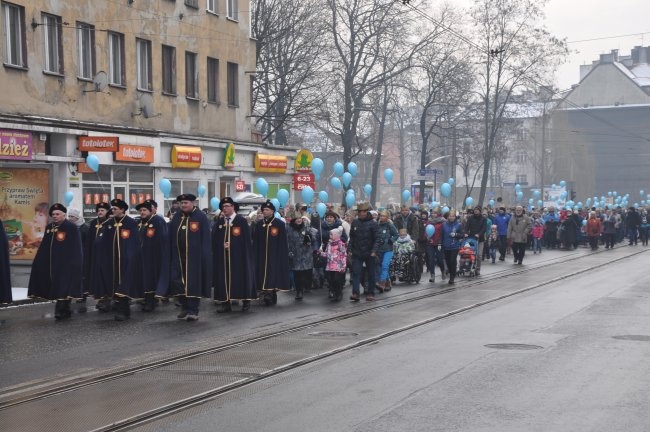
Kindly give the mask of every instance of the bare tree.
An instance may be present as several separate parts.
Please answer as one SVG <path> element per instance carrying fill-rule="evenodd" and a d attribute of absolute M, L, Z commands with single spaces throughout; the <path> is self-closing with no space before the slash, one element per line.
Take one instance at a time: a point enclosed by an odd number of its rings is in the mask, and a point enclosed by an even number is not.
<path fill-rule="evenodd" d="M 483 142 L 483 162 L 479 202 L 482 206 L 485 197 L 489 175 L 496 149 L 499 133 L 510 99 L 516 92 L 525 88 L 537 87 L 559 63 L 567 53 L 566 43 L 554 37 L 543 26 L 545 0 L 475 0 L 471 15 L 477 39 L 482 49 L 478 60 L 482 63 L 478 70 L 479 92 L 483 108 L 484 133 Z"/>
<path fill-rule="evenodd" d="M 323 48 L 325 28 L 321 18 L 325 11 L 323 2 L 319 0 L 256 0 L 252 9 L 252 21 L 253 33 L 257 40 L 257 72 L 253 87 L 253 113 L 264 140 L 279 145 L 287 145 L 290 130 L 301 125 L 310 114 L 319 107 L 322 96 L 322 81 L 323 58 L 320 54 Z"/>

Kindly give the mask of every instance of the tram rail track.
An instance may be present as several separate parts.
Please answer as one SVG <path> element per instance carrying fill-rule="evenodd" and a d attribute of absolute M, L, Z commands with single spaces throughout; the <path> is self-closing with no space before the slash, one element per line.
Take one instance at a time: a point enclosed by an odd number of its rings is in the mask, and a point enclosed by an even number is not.
<path fill-rule="evenodd" d="M 376 312 L 444 295 L 453 292 L 539 270 L 601 254 L 605 251 L 599 253 L 587 255 L 569 252 L 561 257 L 515 269 L 511 268 L 476 279 L 465 279 L 466 283 L 432 292 L 430 287 L 394 296 L 381 303 L 358 310 L 336 314 L 323 319 L 314 320 L 284 329 L 256 335 L 231 343 L 222 344 L 145 363 L 121 370 L 78 379 L 71 375 L 69 383 L 39 390 L 27 388 L 20 392 L 19 396 L 0 402 L 0 413 L 26 404 L 52 398 L 86 388 L 178 364 L 190 360 L 234 350 L 333 323 L 341 322 Z M 142 412 L 111 423 L 102 425 L 91 430 L 97 432 L 126 430 L 198 405 L 238 389 L 335 355 L 362 347 L 410 330 L 533 290 L 616 262 L 644 252 L 645 250 L 625 254 L 606 262 L 598 262 L 575 271 L 548 278 L 542 278 L 537 282 L 515 290 L 404 325 L 367 337 L 288 362 L 261 372 L 242 377 L 231 382 Z"/>

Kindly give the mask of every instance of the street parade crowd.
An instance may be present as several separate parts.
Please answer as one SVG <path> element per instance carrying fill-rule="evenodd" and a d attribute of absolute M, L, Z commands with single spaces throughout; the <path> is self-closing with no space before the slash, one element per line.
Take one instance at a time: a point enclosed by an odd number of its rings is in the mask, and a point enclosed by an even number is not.
<path fill-rule="evenodd" d="M 158 211 L 158 204 L 150 199 L 135 206 L 140 218 L 128 216 L 129 204 L 118 198 L 96 205 L 96 217 L 86 224 L 80 212 L 57 203 L 49 208 L 50 220 L 32 265 L 28 297 L 55 301 L 55 318 L 60 321 L 72 317 L 72 303 L 79 303 L 78 311 L 84 311 L 87 297 L 95 298 L 98 312 L 112 313 L 116 321 L 128 320 L 134 303 L 144 312 L 152 312 L 159 302 L 172 300 L 180 307 L 179 320 L 198 321 L 201 298 L 213 299 L 219 313 L 232 312 L 236 306 L 243 312 L 249 311 L 252 301 L 261 301 L 267 306 L 276 305 L 279 291 L 292 291 L 299 302 L 308 291 L 326 288 L 330 302 L 341 302 L 349 271 L 351 286 L 350 302 L 375 301 L 375 296 L 390 290 L 396 281 L 418 283 L 425 265 L 432 284 L 437 277 L 453 285 L 458 275 L 479 276 L 482 265 L 503 263 L 510 254 L 515 265 L 522 265 L 526 252 L 540 254 L 546 249 L 573 249 L 583 245 L 595 250 L 602 246 L 607 250 L 626 239 L 629 245 L 648 245 L 649 224 L 646 210 L 634 208 L 540 209 L 475 207 L 461 213 L 452 209 L 402 206 L 374 211 L 368 203 L 361 202 L 352 210 L 328 204 L 326 212 L 314 212 L 306 205 L 289 205 L 279 210 L 270 199 L 249 215 L 238 214 L 239 204 L 229 197 L 222 199 L 215 214 L 196 208 L 193 194 L 181 194 L 168 221 Z M 0 303 L 12 302 L 7 239 L 0 220 Z"/>

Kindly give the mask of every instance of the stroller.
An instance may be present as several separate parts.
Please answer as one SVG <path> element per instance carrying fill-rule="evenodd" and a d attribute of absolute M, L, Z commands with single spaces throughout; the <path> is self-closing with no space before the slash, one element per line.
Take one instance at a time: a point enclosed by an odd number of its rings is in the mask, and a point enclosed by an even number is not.
<path fill-rule="evenodd" d="M 477 275 L 476 266 L 476 261 L 478 258 L 478 241 L 473 238 L 468 238 L 463 241 L 463 245 L 459 251 L 459 262 L 457 274 L 461 276 L 467 275 L 473 277 Z"/>

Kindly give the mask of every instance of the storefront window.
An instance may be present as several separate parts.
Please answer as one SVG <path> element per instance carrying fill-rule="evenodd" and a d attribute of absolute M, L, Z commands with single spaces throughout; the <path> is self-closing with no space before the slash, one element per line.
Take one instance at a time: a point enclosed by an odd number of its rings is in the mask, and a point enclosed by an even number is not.
<path fill-rule="evenodd" d="M 177 196 L 183 194 L 194 194 L 198 197 L 198 188 L 199 182 L 194 180 L 170 180 L 171 186 L 172 186 L 169 198 L 165 199 L 164 206 L 164 214 L 169 217 L 171 217 L 171 212 L 172 208 Z"/>
<path fill-rule="evenodd" d="M 97 173 L 83 174 L 83 213 L 85 218 L 91 218 L 95 216 L 95 205 L 101 202 L 107 202 L 114 198 L 119 198 L 124 200 L 130 205 L 129 214 L 136 215 L 135 205 L 143 201 L 154 197 L 153 169 L 148 167 L 133 167 L 102 165 Z"/>
<path fill-rule="evenodd" d="M 284 189 L 288 191 L 291 191 L 291 185 L 289 184 L 275 184 L 269 183 L 267 197 L 268 199 L 277 198 L 277 193 L 280 189 Z M 254 183 L 253 186 L 253 192 L 258 194 L 260 193 L 257 189 Z"/>

